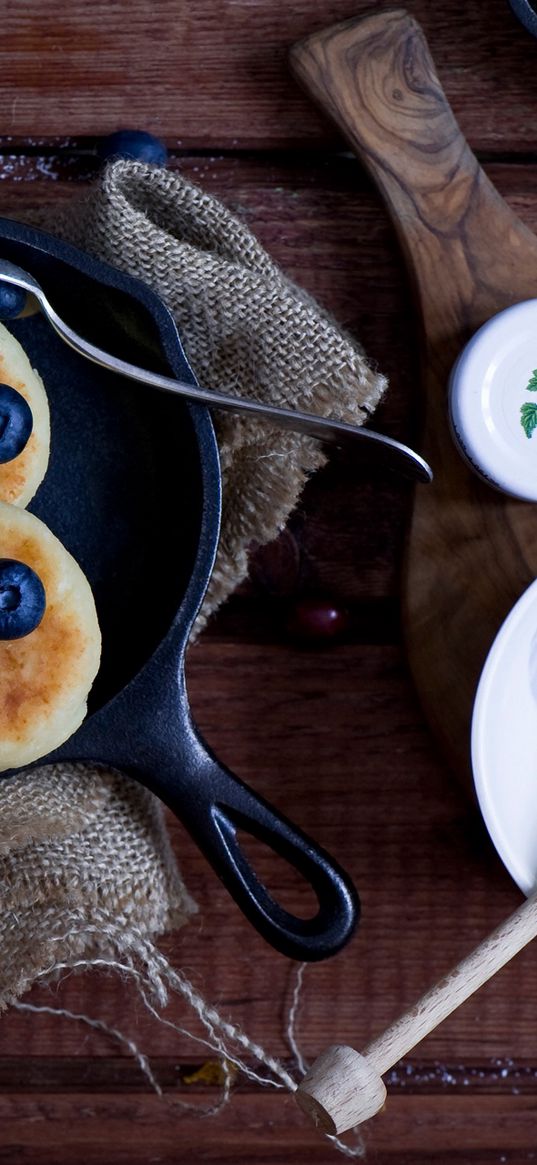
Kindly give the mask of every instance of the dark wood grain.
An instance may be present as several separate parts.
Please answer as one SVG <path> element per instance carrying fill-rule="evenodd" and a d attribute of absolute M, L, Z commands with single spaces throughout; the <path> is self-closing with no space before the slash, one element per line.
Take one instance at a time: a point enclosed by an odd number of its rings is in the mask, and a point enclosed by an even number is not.
<path fill-rule="evenodd" d="M 402 546 L 411 500 L 406 487 L 337 458 L 310 482 L 298 511 L 277 544 L 253 554 L 251 577 L 188 656 L 188 680 L 195 716 L 214 748 L 228 763 L 332 849 L 351 870 L 363 896 L 364 918 L 355 942 L 334 961 L 308 969 L 299 1017 L 299 1042 L 310 1059 L 333 1037 L 364 1044 L 515 906 L 520 898 L 493 851 L 475 807 L 452 779 L 417 704 L 400 641 L 398 612 Z M 44 7 L 32 0 L 3 13 L 0 213 L 23 217 L 27 209 L 80 196 L 96 173 L 95 138 L 121 124 L 136 124 L 164 135 L 173 151 L 172 165 L 222 198 L 250 224 L 283 268 L 322 301 L 390 376 L 390 390 L 374 425 L 405 440 L 415 439 L 419 417 L 417 331 L 398 243 L 372 183 L 288 72 L 287 50 L 299 37 L 370 8 L 369 0 L 283 3 L 279 0 L 204 0 L 197 4 L 119 0 L 91 8 L 56 0 Z M 133 1060 L 109 1038 L 65 1018 L 9 1012 L 0 1018 L 0 1162 L 56 1165 L 207 1161 L 328 1165 L 339 1156 L 308 1124 L 291 1101 L 241 1082 L 222 1116 L 204 1121 L 179 1115 L 150 1094 Z M 490 1165 L 504 1158 L 511 1165 L 527 1165 L 535 1154 L 535 1007 L 537 976 L 535 953 L 529 949 L 390 1075 L 390 1107 L 367 1131 L 368 1159 L 376 1165 Z M 504 4 L 457 0 L 442 7 L 414 0 L 407 7 L 422 23 L 449 99 L 470 144 L 485 151 L 486 174 L 530 229 L 537 229 L 534 111 L 535 46 Z M 169 818 L 172 843 L 201 915 L 182 932 L 163 939 L 162 948 L 208 998 L 292 1067 L 284 1030 L 293 970 L 250 932 L 177 822 Z M 113 976 L 92 972 L 31 993 L 28 1000 L 98 1016 L 123 1030 L 147 1053 L 168 1098 L 212 1102 L 216 1090 L 182 1080 L 204 1058 L 195 1044 L 146 1016 L 133 990 Z M 321 593 L 349 606 L 351 621 L 343 641 L 328 648 L 299 646 L 287 636 L 287 613 L 297 596 Z M 285 870 L 262 859 L 262 869 L 292 904 L 301 902 L 301 889 Z M 198 1030 L 181 1001 L 171 1000 L 169 1017 Z"/>
<path fill-rule="evenodd" d="M 263 1093 L 256 1097 L 254 1109 L 250 1093 L 239 1093 L 221 1118 L 202 1120 L 177 1114 L 157 1100 L 127 1093 L 122 1097 L 81 1094 L 74 1105 L 70 1096 L 44 1092 L 40 1098 L 7 1093 L 0 1097 L 0 1119 L 3 1129 L 0 1161 L 7 1165 L 30 1161 L 42 1165 L 67 1165 L 82 1160 L 89 1165 L 110 1161 L 111 1144 L 116 1165 L 146 1165 L 154 1160 L 161 1165 L 206 1161 L 221 1165 L 284 1165 L 288 1163 L 326 1165 L 341 1159 L 327 1140 L 305 1125 L 292 1099 Z M 534 1151 L 535 1105 L 532 1096 L 477 1096 L 466 1095 L 425 1096 L 400 1095 L 392 1101 L 390 1119 L 378 1118 L 376 1135 L 366 1134 L 367 1159 L 378 1165 L 415 1165 L 419 1162 L 443 1165 L 448 1161 L 463 1165 L 495 1165 L 503 1159 L 511 1165 L 528 1165 Z"/>
<path fill-rule="evenodd" d="M 37 0 L 26 0 L 25 4 L 8 4 L 3 15 L 0 54 L 0 130 L 6 135 L 39 139 L 47 135 L 94 135 L 110 132 L 127 123 L 162 135 L 172 144 L 210 148 L 308 144 L 334 140 L 332 131 L 300 93 L 289 74 L 286 55 L 290 44 L 325 25 L 372 10 L 371 0 L 327 0 L 312 7 L 311 0 L 235 0 L 173 0 L 102 0 L 89 6 L 82 0 L 50 0 L 45 6 Z M 474 145 L 484 149 L 534 150 L 535 57 L 533 41 L 516 21 L 505 0 L 453 0 L 447 5 L 432 5 L 426 0 L 408 0 L 407 8 L 423 24 L 462 128 Z M 380 9 L 393 8 L 392 0 L 381 0 Z"/>

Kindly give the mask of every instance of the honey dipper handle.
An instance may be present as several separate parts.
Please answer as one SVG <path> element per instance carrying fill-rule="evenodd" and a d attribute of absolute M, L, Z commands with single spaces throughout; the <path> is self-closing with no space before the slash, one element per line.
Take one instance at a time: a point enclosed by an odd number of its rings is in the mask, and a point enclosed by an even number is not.
<path fill-rule="evenodd" d="M 490 934 L 473 952 L 460 963 L 360 1054 L 349 1048 L 336 1047 L 327 1049 L 315 1063 L 300 1084 L 296 1094 L 299 1105 L 329 1132 L 341 1133 L 373 1115 L 384 1103 L 385 1092 L 380 1077 L 412 1049 L 497 972 L 537 935 L 537 893 L 534 893 L 519 909 Z"/>
<path fill-rule="evenodd" d="M 501 924 L 475 949 L 422 997 L 417 1004 L 401 1017 L 365 1049 L 364 1054 L 375 1065 L 381 1076 L 491 978 L 537 935 L 537 894 L 533 894 L 506 920 Z"/>

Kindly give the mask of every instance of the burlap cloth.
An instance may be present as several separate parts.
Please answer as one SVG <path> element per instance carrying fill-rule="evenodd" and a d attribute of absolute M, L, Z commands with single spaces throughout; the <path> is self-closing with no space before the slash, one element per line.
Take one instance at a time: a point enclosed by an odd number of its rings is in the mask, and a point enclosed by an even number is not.
<path fill-rule="evenodd" d="M 108 167 L 88 196 L 51 215 L 31 216 L 54 232 L 150 284 L 173 311 L 189 359 L 202 385 L 359 422 L 366 421 L 384 390 L 384 380 L 369 365 L 362 350 L 313 300 L 288 280 L 245 226 L 217 201 L 175 173 L 138 163 L 118 161 Z M 155 936 L 181 926 L 196 908 L 186 889 L 167 838 L 160 804 L 147 791 L 118 774 L 63 767 L 43 769 L 0 782 L 0 1008 L 56 969 L 99 957 L 145 958 Z M 226 598 L 246 573 L 249 543 L 271 540 L 283 526 L 308 475 L 323 462 L 318 444 L 255 421 L 222 414 L 216 418 L 222 462 L 224 507 L 222 534 L 216 566 L 203 609 L 202 622 Z"/>

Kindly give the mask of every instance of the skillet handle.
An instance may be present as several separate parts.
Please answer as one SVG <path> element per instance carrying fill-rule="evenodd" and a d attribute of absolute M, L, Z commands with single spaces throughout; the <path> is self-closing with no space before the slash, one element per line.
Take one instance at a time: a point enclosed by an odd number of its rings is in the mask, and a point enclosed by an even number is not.
<path fill-rule="evenodd" d="M 146 667 L 111 703 L 89 717 L 73 737 L 47 758 L 47 764 L 65 760 L 104 764 L 123 771 L 153 791 L 182 822 L 248 920 L 272 946 L 286 956 L 302 961 L 318 961 L 336 953 L 349 940 L 360 915 L 359 898 L 349 877 L 327 853 L 216 759 L 192 722 L 184 678 L 183 661 L 183 629 L 174 628 Z M 262 883 L 243 850 L 236 831 L 248 832 L 290 863 L 305 878 L 318 898 L 318 912 L 311 918 L 299 918 L 283 908 Z"/>
<path fill-rule="evenodd" d="M 235 776 L 214 757 L 191 723 L 187 748 L 182 748 L 180 789 L 177 782 L 178 774 L 169 767 L 169 781 L 160 765 L 158 786 L 152 781 L 154 790 L 183 822 L 219 877 L 250 922 L 271 945 L 286 956 L 303 961 L 318 961 L 336 953 L 349 939 L 358 920 L 360 909 L 358 895 L 349 877 L 318 845 Z M 279 905 L 259 879 L 242 849 L 237 836 L 237 829 L 245 831 L 266 844 L 298 870 L 314 890 L 320 906 L 313 918 L 296 917 Z M 185 797 L 185 782 L 191 785 L 190 795 Z"/>

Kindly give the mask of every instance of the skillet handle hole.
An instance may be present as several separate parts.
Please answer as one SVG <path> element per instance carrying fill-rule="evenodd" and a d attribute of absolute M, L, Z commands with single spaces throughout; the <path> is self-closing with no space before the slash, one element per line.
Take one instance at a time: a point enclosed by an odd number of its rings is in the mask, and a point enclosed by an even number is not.
<path fill-rule="evenodd" d="M 294 866 L 268 844 L 240 827 L 236 832 L 237 844 L 257 877 L 263 885 L 267 892 L 284 910 L 298 918 L 306 920 L 312 919 L 317 915 L 319 907 L 318 899 L 310 883 Z"/>

